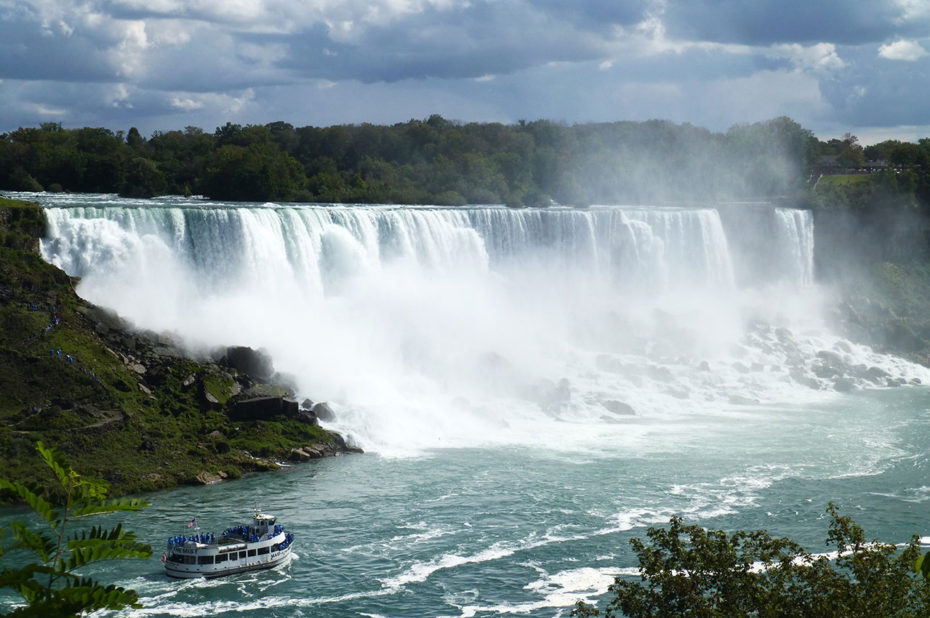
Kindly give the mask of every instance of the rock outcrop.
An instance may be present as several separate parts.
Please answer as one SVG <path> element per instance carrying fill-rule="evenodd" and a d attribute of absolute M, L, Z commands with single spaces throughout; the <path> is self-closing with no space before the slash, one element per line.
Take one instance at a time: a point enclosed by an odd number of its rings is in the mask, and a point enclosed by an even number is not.
<path fill-rule="evenodd" d="M 275 373 L 271 357 L 265 351 L 257 350 L 244 346 L 227 347 L 223 361 L 225 365 L 260 381 L 270 380 Z"/>

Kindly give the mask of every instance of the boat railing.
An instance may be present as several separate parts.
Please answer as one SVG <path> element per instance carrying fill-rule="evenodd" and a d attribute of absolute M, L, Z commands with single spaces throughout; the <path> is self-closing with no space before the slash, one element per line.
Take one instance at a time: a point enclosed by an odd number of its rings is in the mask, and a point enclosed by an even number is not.
<path fill-rule="evenodd" d="M 223 545 L 238 542 L 255 543 L 260 541 L 265 535 L 254 534 L 247 526 L 238 526 L 225 529 L 217 543 L 217 538 L 213 532 L 194 535 L 181 535 L 168 538 L 168 547 L 180 547 L 192 542 L 203 545 Z M 267 538 L 274 538 L 284 532 L 284 525 L 277 524 L 267 533 Z"/>

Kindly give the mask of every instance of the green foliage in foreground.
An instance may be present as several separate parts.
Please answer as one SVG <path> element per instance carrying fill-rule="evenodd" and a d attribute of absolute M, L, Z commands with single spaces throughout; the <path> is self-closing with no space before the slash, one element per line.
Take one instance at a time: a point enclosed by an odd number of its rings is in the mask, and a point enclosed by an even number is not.
<path fill-rule="evenodd" d="M 149 503 L 135 499 L 106 500 L 108 486 L 106 482 L 81 476 L 55 451 L 38 442 L 37 449 L 42 459 L 54 474 L 59 486 L 54 493 L 62 492 L 63 500 L 58 509 L 37 492 L 21 483 L 0 479 L 0 488 L 26 503 L 45 523 L 47 528 L 40 532 L 20 521 L 10 523 L 10 532 L 14 542 L 11 546 L 0 546 L 0 556 L 25 551 L 34 555 L 33 561 L 20 568 L 3 567 L 0 571 L 0 587 L 15 589 L 27 603 L 9 614 L 15 616 L 74 616 L 100 609 L 119 609 L 129 606 L 138 607 L 138 596 L 134 591 L 111 585 L 106 586 L 77 573 L 83 566 L 107 560 L 132 559 L 149 559 L 152 547 L 137 541 L 135 533 L 123 529 L 121 523 L 110 529 L 99 526 L 79 531 L 68 531 L 68 524 L 75 518 L 109 513 L 139 511 Z"/>
<path fill-rule="evenodd" d="M 863 530 L 848 517 L 840 516 L 832 503 L 828 508 L 831 519 L 827 542 L 834 554 L 816 557 L 788 538 L 774 538 L 764 531 L 727 533 L 684 524 L 678 516 L 672 519 L 668 528 L 649 528 L 647 542 L 634 538 L 631 543 L 638 557 L 641 581 L 617 578 L 609 590 L 614 595 L 603 612 L 581 601 L 571 614 L 576 617 L 715 616 L 776 616 L 861 617 L 924 616 L 930 614 L 930 582 L 914 570 L 921 551 L 916 536 L 903 548 L 879 542 L 867 542 Z"/>

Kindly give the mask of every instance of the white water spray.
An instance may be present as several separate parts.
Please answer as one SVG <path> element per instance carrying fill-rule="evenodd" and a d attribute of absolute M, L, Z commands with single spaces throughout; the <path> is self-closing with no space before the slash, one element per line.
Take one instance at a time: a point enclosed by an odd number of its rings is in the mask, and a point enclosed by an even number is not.
<path fill-rule="evenodd" d="M 96 303 L 113 308 L 139 327 L 173 332 L 194 349 L 227 344 L 267 348 L 278 370 L 295 377 L 300 397 L 331 401 L 338 413 L 337 427 L 369 449 L 387 452 L 437 447 L 532 443 L 561 448 L 605 448 L 605 431 L 614 449 L 657 429 L 649 420 L 700 414 L 726 414 L 736 406 L 816 397 L 835 390 L 835 378 L 821 372 L 824 350 L 841 357 L 843 366 L 877 367 L 877 372 L 841 376 L 855 386 L 920 372 L 916 367 L 840 340 L 820 325 L 813 281 L 813 228 L 809 212 L 774 208 L 776 227 L 765 281 L 736 286 L 733 259 L 719 213 L 711 208 L 598 207 L 589 209 L 510 210 L 503 208 L 444 208 L 240 205 L 169 202 L 142 205 L 98 196 L 48 210 L 50 233 L 42 248 L 47 259 L 83 279 L 78 292 Z"/>

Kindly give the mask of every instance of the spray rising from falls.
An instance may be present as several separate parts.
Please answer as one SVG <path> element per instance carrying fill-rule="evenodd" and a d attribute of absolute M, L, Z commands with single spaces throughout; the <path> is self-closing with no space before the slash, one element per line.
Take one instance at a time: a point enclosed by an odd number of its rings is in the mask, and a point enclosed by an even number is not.
<path fill-rule="evenodd" d="M 750 268 L 731 251 L 731 234 L 717 209 L 619 208 L 520 210 L 478 207 L 459 209 L 393 207 L 237 206 L 162 201 L 144 206 L 99 196 L 48 210 L 50 233 L 42 248 L 47 259 L 82 279 L 78 292 L 94 302 L 113 308 L 142 328 L 171 331 L 194 349 L 239 343 L 269 350 L 279 371 L 290 376 L 301 397 L 331 401 L 338 412 L 337 428 L 374 450 L 541 442 L 566 448 L 598 446 L 605 426 L 625 424 L 620 439 L 634 440 L 650 426 L 630 419 L 672 419 L 684 414 L 721 413 L 740 405 L 784 401 L 911 376 L 915 367 L 838 339 L 820 325 L 813 280 L 813 227 L 809 212 L 765 207 L 766 230 L 758 231 L 759 251 L 766 251 L 765 269 Z"/>

